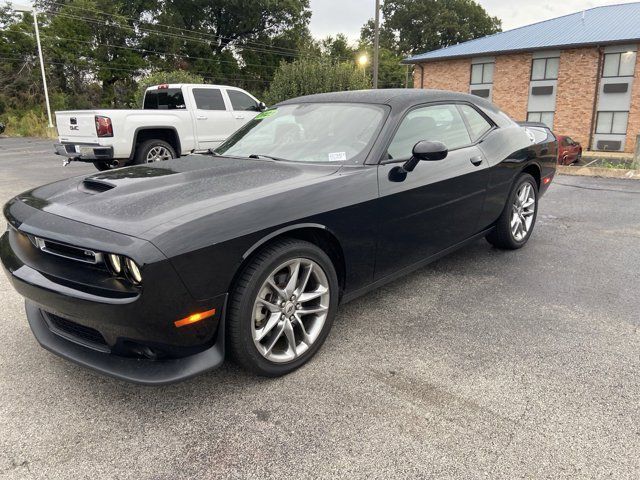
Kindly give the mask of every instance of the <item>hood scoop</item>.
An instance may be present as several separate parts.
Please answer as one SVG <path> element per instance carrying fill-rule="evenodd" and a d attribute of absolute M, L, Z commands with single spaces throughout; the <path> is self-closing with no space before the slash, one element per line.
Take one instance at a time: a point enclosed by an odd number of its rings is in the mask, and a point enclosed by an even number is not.
<path fill-rule="evenodd" d="M 115 188 L 115 185 L 101 180 L 87 178 L 81 184 L 81 190 L 87 193 L 94 194 L 101 193 Z"/>

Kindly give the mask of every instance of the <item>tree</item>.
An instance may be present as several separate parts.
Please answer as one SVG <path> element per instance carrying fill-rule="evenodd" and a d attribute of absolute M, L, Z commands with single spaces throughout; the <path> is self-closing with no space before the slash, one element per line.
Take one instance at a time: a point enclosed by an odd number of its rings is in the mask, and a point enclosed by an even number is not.
<path fill-rule="evenodd" d="M 322 59 L 299 59 L 290 63 L 281 63 L 265 96 L 265 100 L 269 105 L 297 96 L 335 91 L 354 90 L 370 88 L 370 79 L 351 62 L 334 62 Z"/>
<path fill-rule="evenodd" d="M 138 82 L 138 91 L 137 89 L 138 105 L 142 102 L 143 95 L 148 87 L 161 84 L 182 83 L 188 83 L 201 84 L 206 83 L 202 77 L 196 74 L 181 70 L 174 71 L 166 72 L 163 71 L 151 73 L 142 78 Z"/>
<path fill-rule="evenodd" d="M 404 56 L 438 49 L 501 31 L 501 21 L 496 17 L 492 17 L 474 0 L 385 0 L 382 7 L 383 21 L 381 26 L 380 41 L 382 46 Z M 370 19 L 361 30 L 361 38 L 369 43 L 373 43 L 373 23 Z"/>
<path fill-rule="evenodd" d="M 170 70 L 182 69 L 191 71 L 218 83 L 228 83 L 255 91 L 262 91 L 281 61 L 291 61 L 295 59 L 310 37 L 308 26 L 310 17 L 309 0 L 251 0 L 169 0 L 156 3 L 156 8 L 148 11 L 142 42 L 148 50 L 166 52 L 165 56 L 157 56 L 151 61 L 156 66 Z"/>
<path fill-rule="evenodd" d="M 329 36 L 321 41 L 321 49 L 323 54 L 334 61 L 348 61 L 354 59 L 356 54 L 356 49 L 352 48 L 346 35 L 339 33 L 335 37 Z"/>

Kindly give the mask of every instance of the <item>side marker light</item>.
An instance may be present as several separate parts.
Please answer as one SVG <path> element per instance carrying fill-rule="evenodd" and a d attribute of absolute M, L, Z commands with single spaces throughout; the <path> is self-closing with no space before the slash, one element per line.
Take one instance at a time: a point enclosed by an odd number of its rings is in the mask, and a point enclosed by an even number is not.
<path fill-rule="evenodd" d="M 202 312 L 193 314 L 180 320 L 174 322 L 176 327 L 180 327 L 198 322 L 204 319 L 214 316 L 216 312 L 216 308 Z"/>

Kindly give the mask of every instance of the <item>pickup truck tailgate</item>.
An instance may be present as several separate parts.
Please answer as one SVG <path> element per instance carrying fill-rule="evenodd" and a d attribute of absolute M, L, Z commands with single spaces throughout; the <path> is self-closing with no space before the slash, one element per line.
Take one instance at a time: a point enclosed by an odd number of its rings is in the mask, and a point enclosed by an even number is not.
<path fill-rule="evenodd" d="M 60 112 L 56 112 L 56 121 L 59 138 L 61 142 L 70 141 L 74 141 L 86 143 L 93 143 L 97 141 L 97 137 L 95 121 L 96 112 L 90 111 L 64 111 Z"/>

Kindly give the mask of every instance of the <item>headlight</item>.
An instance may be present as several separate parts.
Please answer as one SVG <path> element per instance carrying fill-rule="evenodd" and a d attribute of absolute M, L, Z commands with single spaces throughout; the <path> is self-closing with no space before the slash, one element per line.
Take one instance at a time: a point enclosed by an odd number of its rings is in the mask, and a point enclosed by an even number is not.
<path fill-rule="evenodd" d="M 109 267 L 111 268 L 114 273 L 119 274 L 121 273 L 122 269 L 122 264 L 121 257 L 115 254 L 108 254 L 107 257 Z"/>
<path fill-rule="evenodd" d="M 140 270 L 138 266 L 134 261 L 127 257 L 125 261 L 128 273 L 130 278 L 134 283 L 139 284 L 142 282 L 142 278 Z"/>

